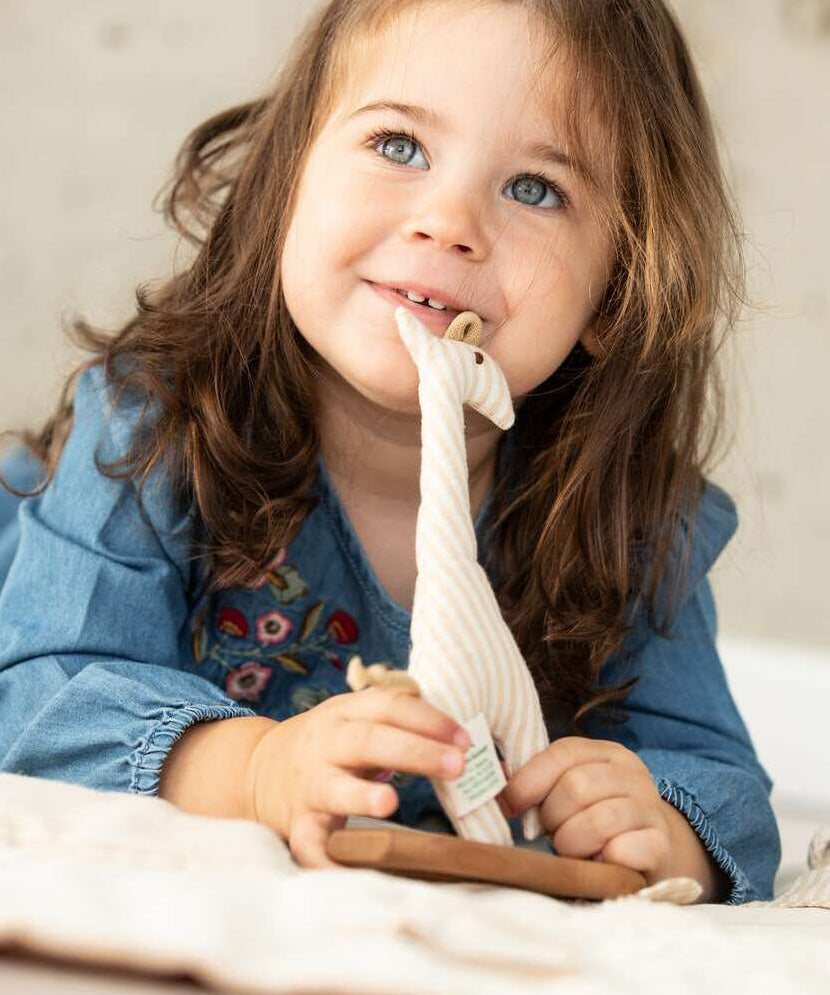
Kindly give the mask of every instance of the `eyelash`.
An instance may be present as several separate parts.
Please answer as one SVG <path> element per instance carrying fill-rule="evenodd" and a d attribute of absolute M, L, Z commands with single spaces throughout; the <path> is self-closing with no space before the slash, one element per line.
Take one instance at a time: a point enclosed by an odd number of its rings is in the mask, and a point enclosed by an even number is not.
<path fill-rule="evenodd" d="M 405 137 L 421 146 L 420 141 L 411 129 L 403 128 L 391 129 L 387 127 L 371 133 L 365 140 L 365 147 L 373 149 L 383 140 L 396 137 Z M 522 173 L 519 178 L 527 178 L 539 181 L 549 186 L 562 202 L 562 206 L 558 208 L 537 208 L 541 210 L 561 212 L 567 210 L 570 205 L 570 200 L 558 184 L 544 174 L 536 173 Z M 535 205 L 522 205 L 533 209 Z"/>

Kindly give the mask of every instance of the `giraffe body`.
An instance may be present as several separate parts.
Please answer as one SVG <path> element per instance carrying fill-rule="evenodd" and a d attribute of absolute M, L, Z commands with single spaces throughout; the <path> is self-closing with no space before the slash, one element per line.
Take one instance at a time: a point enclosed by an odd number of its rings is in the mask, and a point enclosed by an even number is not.
<path fill-rule="evenodd" d="M 504 619 L 487 576 L 477 559 L 477 544 L 471 512 L 463 407 L 465 402 L 505 431 L 514 423 L 515 416 L 507 382 L 497 362 L 470 342 L 437 337 L 408 309 L 400 305 L 394 312 L 400 335 L 418 369 L 421 435 L 420 503 L 416 528 L 416 581 L 412 617 L 408 672 L 419 684 L 424 699 L 462 723 L 482 712 L 511 775 L 549 744 L 538 696 L 524 659 Z M 511 830 L 495 798 L 462 817 L 457 816 L 442 780 L 432 780 L 433 788 L 459 836 L 475 841 L 512 845 Z M 536 806 L 523 815 L 524 838 L 533 840 L 543 832 Z"/>

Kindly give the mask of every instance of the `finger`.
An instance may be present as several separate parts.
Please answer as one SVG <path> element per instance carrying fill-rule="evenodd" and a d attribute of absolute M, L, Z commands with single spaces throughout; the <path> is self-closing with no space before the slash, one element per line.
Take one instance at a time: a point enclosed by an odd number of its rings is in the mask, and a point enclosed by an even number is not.
<path fill-rule="evenodd" d="M 503 788 L 501 792 L 496 796 L 496 800 L 505 818 L 509 819 L 514 817 L 514 813 L 507 800 L 505 793 L 506 788 Z M 510 770 L 508 761 L 503 758 L 499 758 L 502 770 L 507 782 L 510 778 Z"/>
<path fill-rule="evenodd" d="M 397 689 L 386 689 L 370 688 L 359 692 L 335 697 L 346 699 L 338 703 L 341 713 L 350 720 L 380 722 L 447 743 L 453 743 L 456 736 L 462 737 L 465 742 L 456 744 L 463 749 L 469 748 L 470 742 L 468 734 L 456 720 L 428 703 L 423 698 L 414 696 Z"/>
<path fill-rule="evenodd" d="M 496 800 L 504 816 L 509 819 L 513 817 L 513 813 L 508 804 L 505 800 L 502 792 L 496 795 Z"/>
<path fill-rule="evenodd" d="M 337 868 L 341 866 L 330 860 L 326 853 L 326 844 L 331 831 L 345 824 L 345 820 L 336 820 L 325 814 L 309 811 L 299 815 L 292 821 L 288 842 L 292 855 L 299 866 L 310 869 Z"/>
<path fill-rule="evenodd" d="M 610 741 L 596 740 L 580 737 L 563 737 L 553 742 L 544 750 L 539 752 L 516 773 L 507 786 L 507 801 L 517 813 L 539 804 L 550 792 L 564 773 L 576 764 L 617 760 L 621 760 L 623 753 L 629 752 L 619 744 Z"/>
<path fill-rule="evenodd" d="M 462 772 L 465 762 L 465 754 L 458 748 L 446 745 L 396 727 L 376 722 L 351 721 L 340 725 L 327 749 L 326 755 L 329 762 L 339 767 L 356 768 L 385 768 L 417 774 L 430 778 L 453 779 Z"/>
<path fill-rule="evenodd" d="M 579 812 L 607 798 L 633 796 L 637 794 L 638 784 L 629 771 L 607 761 L 598 761 L 577 765 L 568 769 L 560 778 L 542 803 L 540 809 L 540 818 L 547 833 L 554 833 L 567 821 Z"/>
<path fill-rule="evenodd" d="M 666 874 L 666 869 L 670 867 L 671 853 L 670 839 L 654 825 L 625 833 L 611 839 L 602 849 L 602 857 L 606 862 L 626 866 L 644 873 L 649 884 Z"/>
<path fill-rule="evenodd" d="M 607 798 L 578 813 L 566 821 L 550 838 L 558 854 L 569 857 L 586 858 L 603 851 L 610 840 L 621 834 L 640 829 L 647 825 L 641 809 L 630 797 Z"/>
<path fill-rule="evenodd" d="M 394 812 L 398 805 L 398 797 L 395 788 L 390 784 L 368 781 L 345 771 L 335 766 L 327 767 L 308 787 L 307 803 L 310 809 L 339 816 L 359 815 L 385 819 Z"/>

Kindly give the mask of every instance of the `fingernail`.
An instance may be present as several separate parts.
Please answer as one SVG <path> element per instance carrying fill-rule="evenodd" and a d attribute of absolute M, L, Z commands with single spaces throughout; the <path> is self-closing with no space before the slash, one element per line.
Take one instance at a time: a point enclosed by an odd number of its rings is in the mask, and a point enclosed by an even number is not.
<path fill-rule="evenodd" d="M 468 750 L 471 744 L 471 740 L 468 733 L 464 729 L 460 729 L 453 735 L 453 742 L 463 750 Z"/>
<path fill-rule="evenodd" d="M 385 787 L 381 786 L 372 790 L 369 795 L 369 800 L 371 811 L 379 816 L 387 807 L 388 797 L 388 792 Z"/>

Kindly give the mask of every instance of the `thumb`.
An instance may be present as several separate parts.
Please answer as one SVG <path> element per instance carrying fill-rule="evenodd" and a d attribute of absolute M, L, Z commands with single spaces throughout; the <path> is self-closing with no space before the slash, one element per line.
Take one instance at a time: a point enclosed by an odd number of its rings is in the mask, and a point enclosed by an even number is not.
<path fill-rule="evenodd" d="M 307 869 L 337 868 L 341 866 L 329 858 L 326 851 L 326 843 L 331 832 L 344 826 L 346 821 L 345 817 L 329 815 L 313 812 L 306 812 L 296 817 L 292 825 L 289 840 L 289 847 L 295 862 Z"/>

